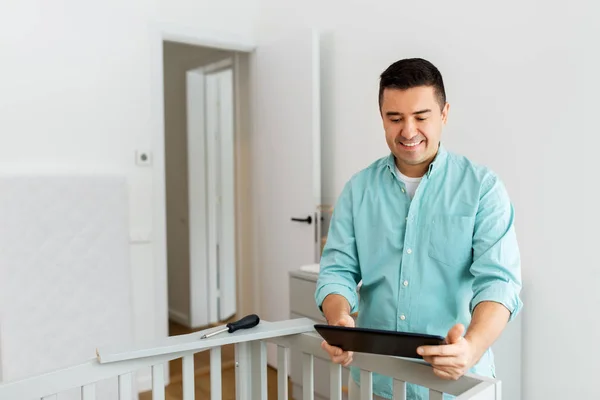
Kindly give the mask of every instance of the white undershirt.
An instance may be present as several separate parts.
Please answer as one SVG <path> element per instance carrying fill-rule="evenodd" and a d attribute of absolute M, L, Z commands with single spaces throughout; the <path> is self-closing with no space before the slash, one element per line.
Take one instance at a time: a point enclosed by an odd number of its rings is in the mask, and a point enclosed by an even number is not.
<path fill-rule="evenodd" d="M 396 167 L 396 171 L 400 180 L 405 184 L 407 192 L 408 192 L 410 199 L 412 199 L 422 178 L 423 177 L 408 177 L 401 173 L 397 166 Z"/>

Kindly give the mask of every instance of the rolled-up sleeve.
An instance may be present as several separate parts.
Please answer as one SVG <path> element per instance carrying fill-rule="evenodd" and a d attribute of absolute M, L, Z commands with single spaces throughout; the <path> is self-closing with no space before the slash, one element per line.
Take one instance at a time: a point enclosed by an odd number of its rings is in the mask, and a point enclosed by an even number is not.
<path fill-rule="evenodd" d="M 322 303 L 329 294 L 339 294 L 346 298 L 349 303 L 352 312 L 356 312 L 358 308 L 358 301 L 356 287 L 361 278 L 354 232 L 352 198 L 352 181 L 349 181 L 344 187 L 334 208 L 326 241 L 320 263 L 320 271 L 316 286 L 315 299 L 318 307 L 322 312 Z"/>
<path fill-rule="evenodd" d="M 510 312 L 510 321 L 519 313 L 523 306 L 520 295 L 522 285 L 521 276 L 521 259 L 515 229 L 515 220 L 514 209 L 504 185 L 495 175 L 490 175 L 482 187 L 479 206 L 476 216 L 473 243 L 473 261 L 470 271 L 474 277 L 473 286 L 473 297 L 471 303 L 471 313 L 480 302 L 491 301 L 503 304 Z"/>

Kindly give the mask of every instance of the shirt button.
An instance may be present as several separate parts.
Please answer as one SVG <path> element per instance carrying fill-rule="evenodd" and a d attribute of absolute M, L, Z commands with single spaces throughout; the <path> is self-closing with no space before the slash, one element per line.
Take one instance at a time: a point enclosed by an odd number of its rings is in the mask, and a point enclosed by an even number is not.
<path fill-rule="evenodd" d="M 403 188 L 401 189 L 403 193 L 405 193 L 405 189 Z"/>
<path fill-rule="evenodd" d="M 408 282 L 406 279 L 403 283 L 404 286 L 408 286 Z"/>
<path fill-rule="evenodd" d="M 406 318 L 404 314 L 403 313 L 400 317 L 401 320 L 405 320 Z"/>
<path fill-rule="evenodd" d="M 409 249 L 407 249 L 407 253 L 410 254 L 412 253 L 412 251 L 409 247 Z"/>

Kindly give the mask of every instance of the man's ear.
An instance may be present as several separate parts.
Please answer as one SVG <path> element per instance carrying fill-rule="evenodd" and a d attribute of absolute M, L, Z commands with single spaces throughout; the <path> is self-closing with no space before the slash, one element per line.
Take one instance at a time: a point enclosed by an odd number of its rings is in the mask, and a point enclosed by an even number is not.
<path fill-rule="evenodd" d="M 447 123 L 450 104 L 446 102 L 445 105 L 442 110 L 442 121 L 443 125 L 446 125 Z"/>

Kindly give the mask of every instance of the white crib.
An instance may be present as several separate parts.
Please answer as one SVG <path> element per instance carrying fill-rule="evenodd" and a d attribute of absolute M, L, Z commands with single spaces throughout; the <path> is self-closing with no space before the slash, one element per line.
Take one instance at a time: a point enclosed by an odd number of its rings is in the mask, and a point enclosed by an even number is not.
<path fill-rule="evenodd" d="M 137 398 L 134 388 L 133 376 L 135 372 L 148 367 L 152 368 L 152 400 L 165 400 L 164 364 L 182 358 L 182 387 L 184 400 L 194 399 L 194 353 L 210 350 L 211 400 L 221 400 L 221 346 L 235 344 L 236 400 L 267 400 L 267 376 L 266 343 L 272 343 L 278 346 L 278 400 L 288 399 L 288 349 L 293 349 L 302 354 L 303 400 L 313 400 L 313 357 L 329 358 L 321 348 L 322 340 L 313 327 L 315 321 L 304 318 L 275 322 L 262 321 L 259 325 L 249 330 L 223 334 L 200 340 L 203 332 L 171 337 L 156 346 L 132 348 L 99 349 L 97 357 L 79 365 L 13 382 L 0 383 L 0 400 L 25 400 L 34 399 L 55 400 L 61 392 L 80 388 L 82 400 L 96 400 L 96 383 L 111 378 L 118 378 L 118 391 L 120 400 Z M 392 357 L 355 353 L 353 364 L 361 369 L 361 399 L 372 399 L 372 373 L 380 373 L 394 378 L 394 399 L 398 400 L 406 398 L 406 381 L 429 388 L 431 400 L 441 400 L 444 392 L 456 396 L 458 400 L 501 400 L 501 381 L 467 374 L 457 381 L 448 381 L 437 378 L 426 363 Z M 342 400 L 342 367 L 331 362 L 330 399 Z"/>

